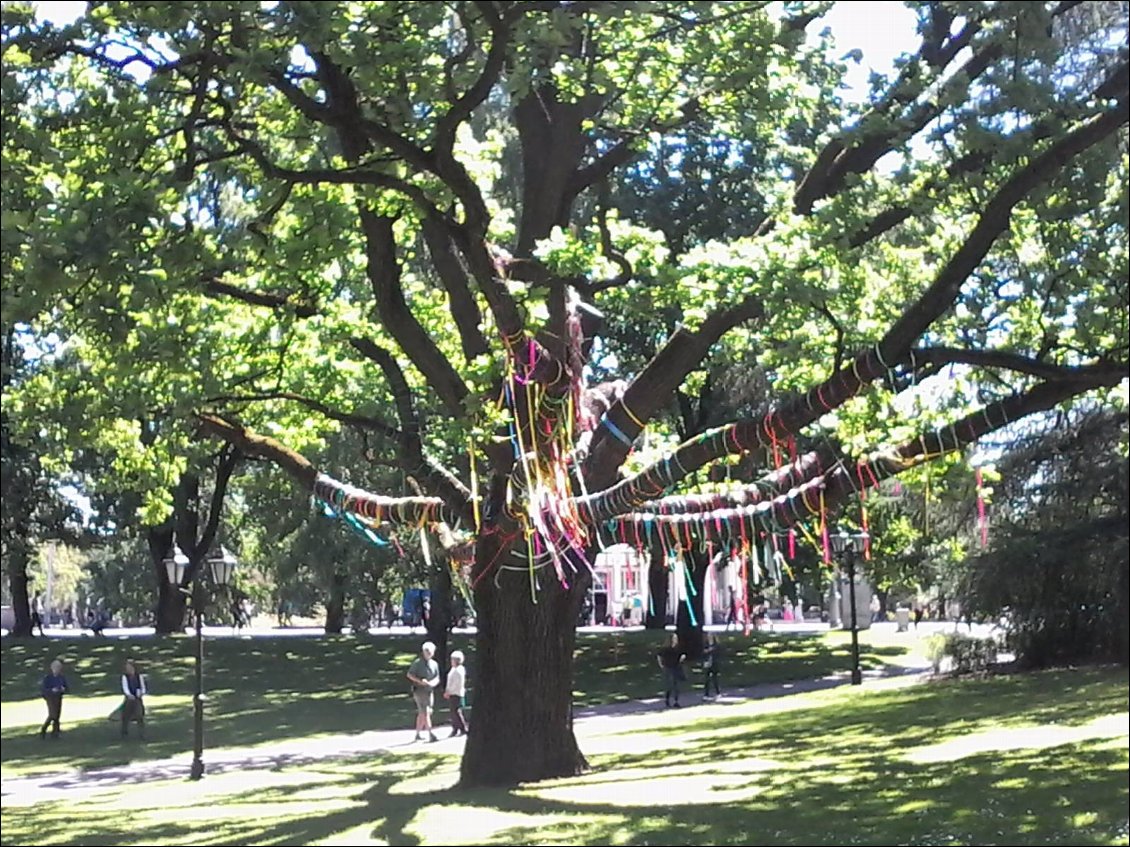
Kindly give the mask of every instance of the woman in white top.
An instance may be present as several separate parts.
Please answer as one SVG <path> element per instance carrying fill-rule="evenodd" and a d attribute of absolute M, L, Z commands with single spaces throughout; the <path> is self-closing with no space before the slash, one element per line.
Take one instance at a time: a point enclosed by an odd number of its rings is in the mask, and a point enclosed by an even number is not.
<path fill-rule="evenodd" d="M 451 736 L 466 735 L 468 729 L 468 725 L 463 712 L 466 687 L 464 660 L 464 654 L 457 650 L 451 653 L 450 657 L 451 667 L 448 673 L 444 696 L 449 702 L 452 729 Z"/>
<path fill-rule="evenodd" d="M 126 738 L 128 734 L 128 725 L 131 720 L 137 721 L 139 728 L 139 737 L 144 741 L 144 717 L 145 711 L 143 698 L 147 693 L 144 676 L 139 673 L 133 659 L 126 659 L 125 670 L 121 678 L 121 686 L 125 698 L 121 710 L 121 738 Z"/>

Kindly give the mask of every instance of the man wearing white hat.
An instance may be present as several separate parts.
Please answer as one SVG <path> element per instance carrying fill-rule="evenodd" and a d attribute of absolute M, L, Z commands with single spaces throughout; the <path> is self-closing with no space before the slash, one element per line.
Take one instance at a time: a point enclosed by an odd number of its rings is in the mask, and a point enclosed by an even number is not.
<path fill-rule="evenodd" d="M 439 667 L 434 659 L 435 645 L 429 641 L 422 644 L 420 657 L 416 658 L 408 669 L 407 677 L 412 685 L 412 694 L 417 708 L 415 741 L 422 740 L 423 733 L 427 732 L 429 741 L 435 742 L 437 739 L 432 729 L 432 713 L 434 690 L 439 681 Z"/>

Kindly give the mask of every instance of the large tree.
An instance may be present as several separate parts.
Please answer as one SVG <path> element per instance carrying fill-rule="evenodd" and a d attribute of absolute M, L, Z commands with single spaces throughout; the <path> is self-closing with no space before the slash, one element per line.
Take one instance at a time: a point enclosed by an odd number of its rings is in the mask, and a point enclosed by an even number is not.
<path fill-rule="evenodd" d="M 349 513 L 374 532 L 389 524 L 427 530 L 473 593 L 478 619 L 476 718 L 463 761 L 464 784 L 509 783 L 577 772 L 586 765 L 571 728 L 573 631 L 595 551 L 612 536 L 686 555 L 725 549 L 739 556 L 812 516 L 817 536 L 834 506 L 887 477 L 958 449 L 1025 416 L 1126 378 L 1126 130 L 1128 110 L 1125 6 L 1115 3 L 916 3 L 919 43 L 858 107 L 834 96 L 841 69 L 813 31 L 826 4 L 739 2 L 480 2 L 446 3 L 94 3 L 76 24 L 55 29 L 13 3 L 4 13 L 4 179 L 19 187 L 19 211 L 5 217 L 4 311 L 38 331 L 73 337 L 114 388 L 90 400 L 101 422 L 117 402 L 165 422 L 149 460 L 169 465 L 203 434 L 228 442 L 244 457 L 274 461 L 335 513 Z M 672 256 L 629 192 L 609 188 L 623 169 L 715 135 L 740 152 L 749 197 L 733 209 L 757 225 L 678 227 Z M 753 413 L 676 442 L 666 421 L 680 391 L 694 395 L 713 354 L 755 362 L 771 392 Z M 402 471 L 404 490 L 370 493 L 360 466 L 328 476 L 299 453 L 337 424 L 363 427 Z M 712 180 L 708 154 L 664 159 L 664 176 L 687 180 L 687 198 Z M 745 485 L 697 472 L 736 457 L 762 467 Z M 638 320 L 646 332 L 599 335 L 602 315 L 622 327 Z M 647 313 L 679 316 L 671 332 Z M 592 372 L 620 378 L 589 385 Z"/>

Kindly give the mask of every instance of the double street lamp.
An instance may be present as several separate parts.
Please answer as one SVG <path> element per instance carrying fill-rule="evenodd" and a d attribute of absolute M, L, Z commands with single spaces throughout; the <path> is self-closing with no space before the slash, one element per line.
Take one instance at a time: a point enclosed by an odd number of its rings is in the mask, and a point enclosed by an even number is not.
<path fill-rule="evenodd" d="M 192 578 L 191 603 L 195 620 L 195 683 L 194 706 L 194 743 L 193 758 L 189 779 L 198 780 L 204 775 L 203 750 L 203 711 L 205 698 L 203 688 L 203 617 L 205 604 L 201 576 L 202 569 L 198 567 Z M 237 563 L 235 557 L 223 546 L 207 558 L 213 582 L 216 586 L 225 587 L 229 585 Z M 174 546 L 173 550 L 164 560 L 168 581 L 174 588 L 189 593 L 183 586 L 186 572 L 191 560 L 179 547 Z"/>
<path fill-rule="evenodd" d="M 862 672 L 860 664 L 856 594 L 856 574 L 855 569 L 856 557 L 865 551 L 868 538 L 867 533 L 849 533 L 842 528 L 836 533 L 830 536 L 833 551 L 838 559 L 846 563 L 849 583 L 850 623 L 852 642 L 852 662 L 851 683 L 858 686 L 862 681 Z"/>

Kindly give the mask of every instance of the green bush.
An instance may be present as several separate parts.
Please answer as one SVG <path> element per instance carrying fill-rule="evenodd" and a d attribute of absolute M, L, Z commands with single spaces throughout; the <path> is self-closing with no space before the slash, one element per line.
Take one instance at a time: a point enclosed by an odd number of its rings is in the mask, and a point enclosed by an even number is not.
<path fill-rule="evenodd" d="M 948 657 L 951 661 L 951 672 L 961 674 L 984 672 L 996 661 L 999 644 L 992 638 L 981 638 L 954 632 L 953 633 L 933 635 L 927 643 L 927 655 L 933 665 L 935 674 L 940 671 L 943 660 Z"/>
<path fill-rule="evenodd" d="M 1001 478 L 994 502 L 996 517 L 989 550 L 969 560 L 962 584 L 962 606 L 977 616 L 1005 619 L 1008 645 L 1022 667 L 1041 667 L 1090 661 L 1130 662 L 1130 476 L 1126 459 L 1127 417 L 1123 412 L 1098 411 L 1076 420 L 1068 419 L 1016 446 L 1000 463 Z"/>

